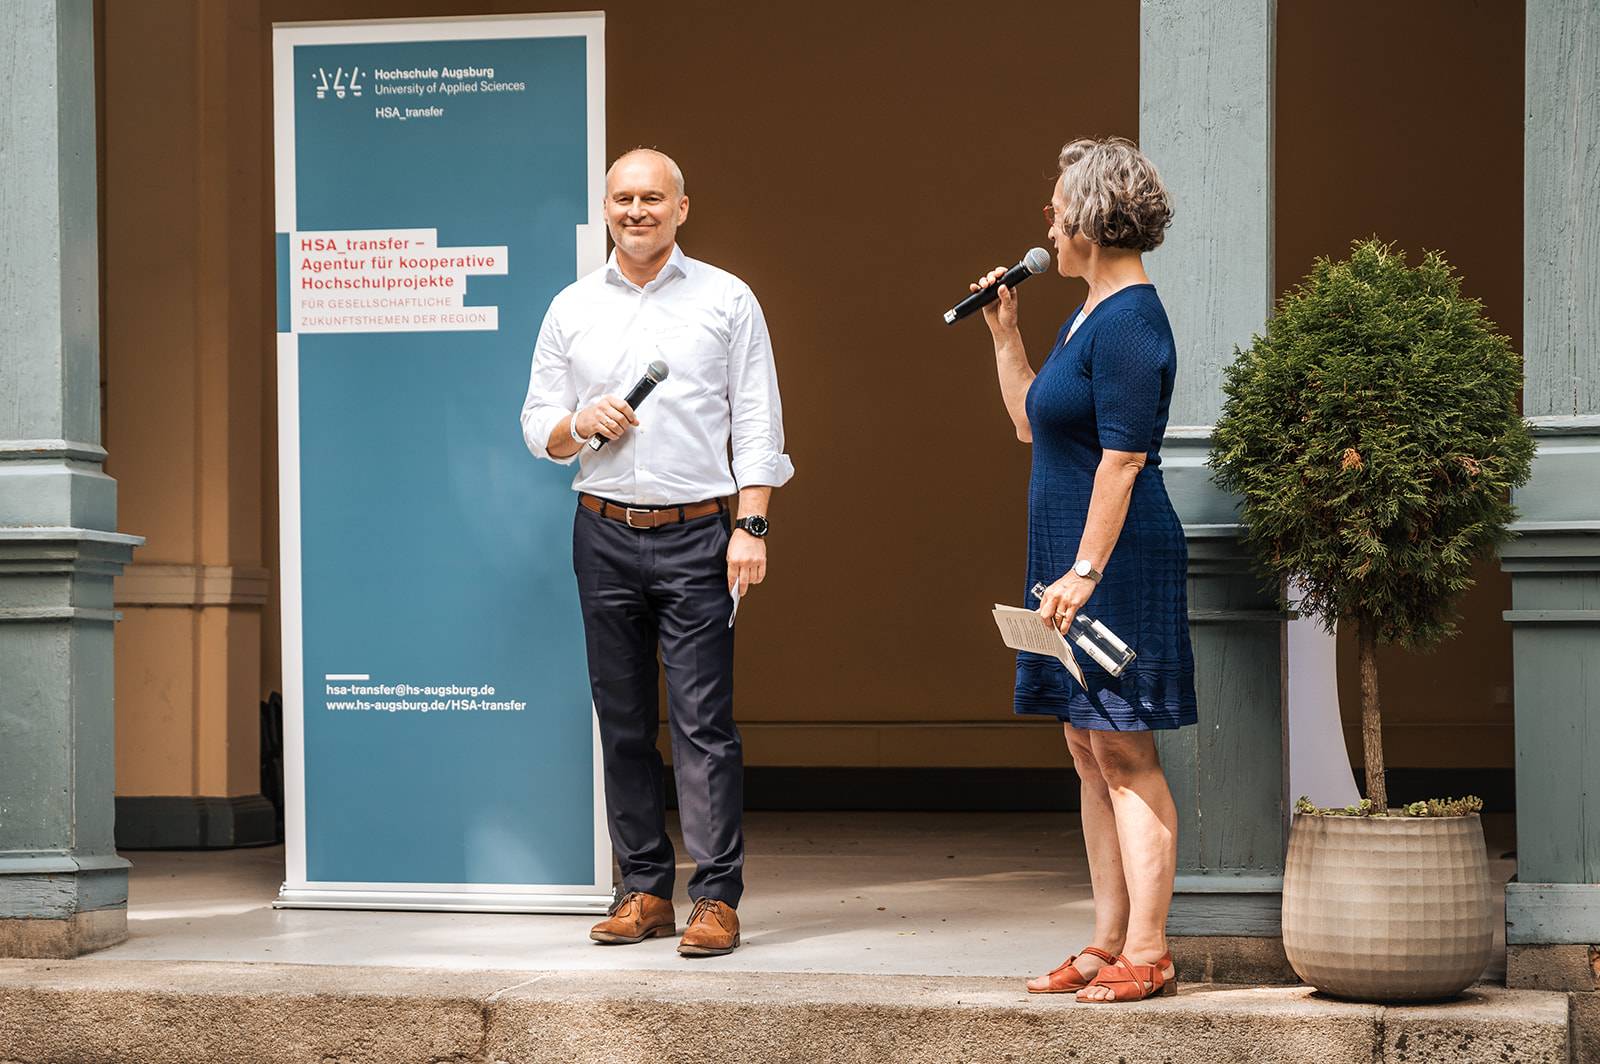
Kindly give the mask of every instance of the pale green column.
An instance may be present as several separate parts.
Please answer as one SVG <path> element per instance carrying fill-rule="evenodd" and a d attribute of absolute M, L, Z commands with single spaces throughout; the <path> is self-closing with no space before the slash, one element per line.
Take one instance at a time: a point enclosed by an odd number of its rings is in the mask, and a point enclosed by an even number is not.
<path fill-rule="evenodd" d="M 1240 543 L 1236 502 L 1215 489 L 1206 466 L 1213 424 L 1222 407 L 1222 370 L 1268 319 L 1273 300 L 1273 99 L 1276 6 L 1273 0 L 1146 0 L 1141 4 L 1140 145 L 1158 166 L 1175 203 L 1175 221 L 1163 245 L 1146 260 L 1172 322 L 1178 345 L 1178 376 L 1163 453 L 1164 476 L 1188 539 L 1190 618 L 1197 672 L 1200 725 L 1161 737 L 1160 750 L 1180 814 L 1178 879 L 1168 929 L 1181 975 L 1188 978 L 1246 981 L 1293 978 L 1281 947 L 1280 911 L 1287 814 L 1283 670 L 1284 617 L 1252 571 Z"/>
<path fill-rule="evenodd" d="M 1518 539 L 1502 548 L 1502 565 L 1512 578 L 1513 632 L 1517 777 L 1518 880 L 1507 888 L 1508 983 L 1549 986 L 1554 972 L 1574 989 L 1596 989 L 1589 947 L 1600 944 L 1600 7 L 1592 0 L 1527 0 L 1525 71 L 1524 411 L 1533 423 L 1539 446 L 1530 483 L 1513 495 L 1519 511 Z"/>
<path fill-rule="evenodd" d="M 113 849 L 112 581 L 140 540 L 115 532 L 115 483 L 101 471 L 95 134 L 92 0 L 14 0 L 0 5 L 0 334 L 0 956 L 73 956 L 126 938 L 127 865 Z"/>

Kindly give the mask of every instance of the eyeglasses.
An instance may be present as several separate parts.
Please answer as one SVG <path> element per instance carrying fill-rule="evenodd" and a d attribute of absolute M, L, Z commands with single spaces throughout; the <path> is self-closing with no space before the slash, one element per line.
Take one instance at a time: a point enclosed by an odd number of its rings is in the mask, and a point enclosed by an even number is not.
<path fill-rule="evenodd" d="M 1044 216 L 1049 226 L 1053 228 L 1056 223 L 1056 209 L 1053 203 L 1049 203 L 1043 207 Z"/>

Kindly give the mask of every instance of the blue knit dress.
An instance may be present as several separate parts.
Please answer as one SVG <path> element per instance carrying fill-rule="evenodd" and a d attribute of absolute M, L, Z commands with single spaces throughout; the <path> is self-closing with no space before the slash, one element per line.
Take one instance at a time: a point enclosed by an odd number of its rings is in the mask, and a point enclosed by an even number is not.
<path fill-rule="evenodd" d="M 1077 656 L 1089 689 L 1081 688 L 1056 659 L 1024 652 L 1018 654 L 1014 709 L 1019 714 L 1054 716 L 1081 729 L 1129 731 L 1171 729 L 1196 723 L 1196 702 L 1186 596 L 1187 550 L 1182 528 L 1168 497 L 1160 467 L 1159 450 L 1167 420 L 1176 367 L 1175 344 L 1167 316 L 1152 284 L 1125 287 L 1101 301 L 1069 337 L 1066 324 L 1027 394 L 1026 408 L 1034 440 L 1030 486 L 1028 566 L 1024 589 L 1058 580 L 1076 561 L 1102 449 L 1147 452 L 1148 462 L 1135 479 L 1128 513 L 1102 579 L 1083 609 L 1129 644 L 1138 656 L 1121 677 L 1112 677 L 1081 652 Z"/>

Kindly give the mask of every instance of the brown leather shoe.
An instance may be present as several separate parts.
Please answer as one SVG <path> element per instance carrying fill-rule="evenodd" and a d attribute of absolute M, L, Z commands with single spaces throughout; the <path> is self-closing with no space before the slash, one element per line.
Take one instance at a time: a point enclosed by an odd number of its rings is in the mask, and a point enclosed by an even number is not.
<path fill-rule="evenodd" d="M 675 912 L 670 899 L 639 892 L 631 892 L 613 904 L 607 919 L 597 924 L 591 929 L 590 936 L 594 941 L 605 944 L 633 944 L 654 937 L 666 937 L 675 933 Z"/>
<path fill-rule="evenodd" d="M 739 921 L 734 908 L 718 900 L 702 897 L 697 902 L 677 951 L 682 956 L 711 956 L 731 953 L 740 944 Z"/>

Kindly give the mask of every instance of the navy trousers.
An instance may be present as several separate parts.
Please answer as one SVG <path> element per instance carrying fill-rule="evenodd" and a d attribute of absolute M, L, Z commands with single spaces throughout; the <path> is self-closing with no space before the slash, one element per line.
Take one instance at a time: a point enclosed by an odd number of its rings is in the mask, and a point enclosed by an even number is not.
<path fill-rule="evenodd" d="M 640 531 L 579 506 L 574 519 L 573 557 L 585 630 L 592 694 L 598 718 L 611 840 L 621 868 L 624 890 L 672 897 L 676 857 L 665 827 L 663 764 L 657 748 L 659 713 L 657 651 L 666 670 L 669 726 L 680 821 L 685 844 L 697 867 L 687 887 L 691 899 L 712 898 L 737 907 L 743 888 L 743 775 L 741 739 L 733 718 L 733 631 L 727 624 L 731 603 L 726 580 L 726 551 L 730 533 L 725 513 Z"/>

